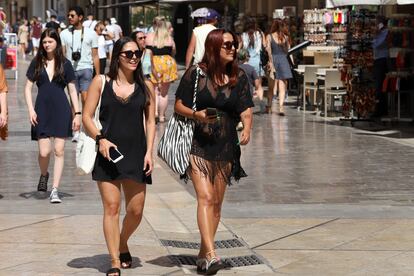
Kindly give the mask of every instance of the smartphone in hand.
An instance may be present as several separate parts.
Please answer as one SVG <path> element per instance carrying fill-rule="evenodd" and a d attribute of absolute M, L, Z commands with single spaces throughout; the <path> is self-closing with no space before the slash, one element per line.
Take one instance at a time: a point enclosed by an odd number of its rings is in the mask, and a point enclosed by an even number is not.
<path fill-rule="evenodd" d="M 111 147 L 109 150 L 109 154 L 110 160 L 114 163 L 116 163 L 125 157 L 114 147 Z"/>
<path fill-rule="evenodd" d="M 206 111 L 206 115 L 209 117 L 217 117 L 217 109 L 215 108 L 207 108 Z"/>

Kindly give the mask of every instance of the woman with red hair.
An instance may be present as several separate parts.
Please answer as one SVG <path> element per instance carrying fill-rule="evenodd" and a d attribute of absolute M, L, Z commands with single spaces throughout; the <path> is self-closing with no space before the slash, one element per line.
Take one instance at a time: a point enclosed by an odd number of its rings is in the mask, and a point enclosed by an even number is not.
<path fill-rule="evenodd" d="M 240 145 L 245 145 L 249 142 L 252 122 L 252 110 L 253 104 L 249 90 L 248 78 L 243 70 L 239 70 L 236 56 L 237 38 L 233 32 L 221 29 L 211 30 L 206 39 L 204 57 L 200 63 L 189 68 L 182 78 L 176 93 L 175 112 L 195 121 L 194 133 L 190 155 L 190 165 L 184 178 L 191 178 L 196 192 L 198 204 L 197 211 L 197 219 L 201 237 L 201 245 L 197 262 L 197 271 L 208 275 L 212 275 L 225 266 L 215 252 L 214 243 L 214 238 L 220 221 L 222 204 L 226 188 L 231 182 L 231 178 L 237 181 L 242 177 L 247 176 L 240 164 Z M 197 87 L 196 102 L 196 111 L 192 110 L 194 88 L 197 72 L 197 66 L 201 69 Z M 237 135 L 236 126 L 241 119 L 244 126 L 239 140 Z"/>

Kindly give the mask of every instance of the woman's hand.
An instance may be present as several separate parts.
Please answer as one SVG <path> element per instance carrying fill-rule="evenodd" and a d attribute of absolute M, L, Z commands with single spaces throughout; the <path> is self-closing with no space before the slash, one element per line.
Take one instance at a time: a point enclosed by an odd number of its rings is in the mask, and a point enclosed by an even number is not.
<path fill-rule="evenodd" d="M 79 131 L 80 127 L 81 116 L 77 115 L 75 115 L 72 122 L 72 130 L 75 131 Z"/>
<path fill-rule="evenodd" d="M 99 151 L 102 156 L 108 160 L 111 161 L 109 153 L 109 149 L 112 147 L 117 148 L 117 146 L 108 140 L 104 138 L 99 140 Z"/>
<path fill-rule="evenodd" d="M 146 176 L 148 176 L 152 173 L 153 169 L 153 159 L 151 153 L 148 153 L 148 151 L 144 158 L 144 166 L 143 170 L 144 170 Z"/>
<path fill-rule="evenodd" d="M 8 115 L 7 117 L 7 112 L 5 111 L 1 113 L 0 114 L 0 128 L 1 128 L 7 125 Z"/>
<path fill-rule="evenodd" d="M 244 128 L 241 133 L 240 140 L 240 142 L 239 140 L 240 145 L 244 145 L 248 144 L 248 143 L 250 140 L 250 129 L 248 130 L 245 128 Z"/>
<path fill-rule="evenodd" d="M 217 119 L 217 115 L 209 116 L 207 116 L 207 110 L 205 109 L 203 110 L 194 112 L 193 115 L 194 119 L 203 123 L 214 123 Z"/>
<path fill-rule="evenodd" d="M 34 110 L 30 110 L 29 113 L 29 117 L 31 125 L 34 126 L 38 124 L 37 118 L 37 114 Z"/>

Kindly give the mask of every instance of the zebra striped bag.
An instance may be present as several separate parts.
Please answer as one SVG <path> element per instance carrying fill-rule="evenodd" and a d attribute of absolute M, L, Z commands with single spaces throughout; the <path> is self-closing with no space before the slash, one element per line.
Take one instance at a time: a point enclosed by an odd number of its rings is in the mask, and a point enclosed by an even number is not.
<path fill-rule="evenodd" d="M 159 142 L 157 150 L 158 156 L 177 174 L 184 175 L 189 165 L 189 160 L 194 128 L 194 120 L 186 118 L 174 112 L 174 113 L 169 120 L 164 132 Z M 192 110 L 196 110 L 196 97 L 200 70 L 198 66 L 196 69 L 196 79 L 195 81 Z"/>

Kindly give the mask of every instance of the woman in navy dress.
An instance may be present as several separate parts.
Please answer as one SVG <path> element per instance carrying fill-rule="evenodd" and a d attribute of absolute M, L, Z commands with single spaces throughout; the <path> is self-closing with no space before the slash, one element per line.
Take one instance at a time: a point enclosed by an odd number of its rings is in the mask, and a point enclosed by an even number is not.
<path fill-rule="evenodd" d="M 146 192 L 146 184 L 151 184 L 151 173 L 153 169 L 153 146 L 155 134 L 155 105 L 154 88 L 150 80 L 145 80 L 142 71 L 142 59 L 143 52 L 132 38 L 124 37 L 115 42 L 109 71 L 103 84 L 101 75 L 94 78 L 88 90 L 88 96 L 84 107 L 83 122 L 85 129 L 90 136 L 95 138 L 99 149 L 92 174 L 93 180 L 97 181 L 103 204 L 104 210 L 103 222 L 105 238 L 111 259 L 111 269 L 107 271 L 107 275 L 116 276 L 121 275 L 120 268 L 130 268 L 132 264 L 132 259 L 128 246 L 128 241 L 130 237 L 138 227 L 142 218 Z M 126 211 L 121 230 L 119 224 L 121 197 L 121 188 L 124 192 Z M 101 94 L 101 101 L 99 117 L 102 129 L 96 127 L 92 120 Z M 125 156 L 119 162 L 112 162 L 109 153 L 111 148 L 115 148 Z"/>
<path fill-rule="evenodd" d="M 71 137 L 72 131 L 76 131 L 80 129 L 81 114 L 78 103 L 78 97 L 74 81 L 75 77 L 73 68 L 69 60 L 65 58 L 62 51 L 62 47 L 59 35 L 54 29 L 48 29 L 42 32 L 39 49 L 36 56 L 32 61 L 26 74 L 27 78 L 25 89 L 25 97 L 29 113 L 29 117 L 31 125 L 31 134 L 32 140 L 37 140 L 39 145 L 39 154 L 38 158 L 41 174 L 38 185 L 38 191 L 46 192 L 48 179 L 49 178 L 48 167 L 53 144 L 55 162 L 54 165 L 54 174 L 52 191 L 50 195 L 50 199 L 51 203 L 61 203 L 57 189 L 59 186 L 64 164 L 64 152 L 65 138 Z M 37 83 L 38 91 L 35 104 L 33 107 L 32 94 L 33 83 Z M 70 105 L 64 90 L 67 85 L 72 104 L 75 112 L 73 117 Z"/>

